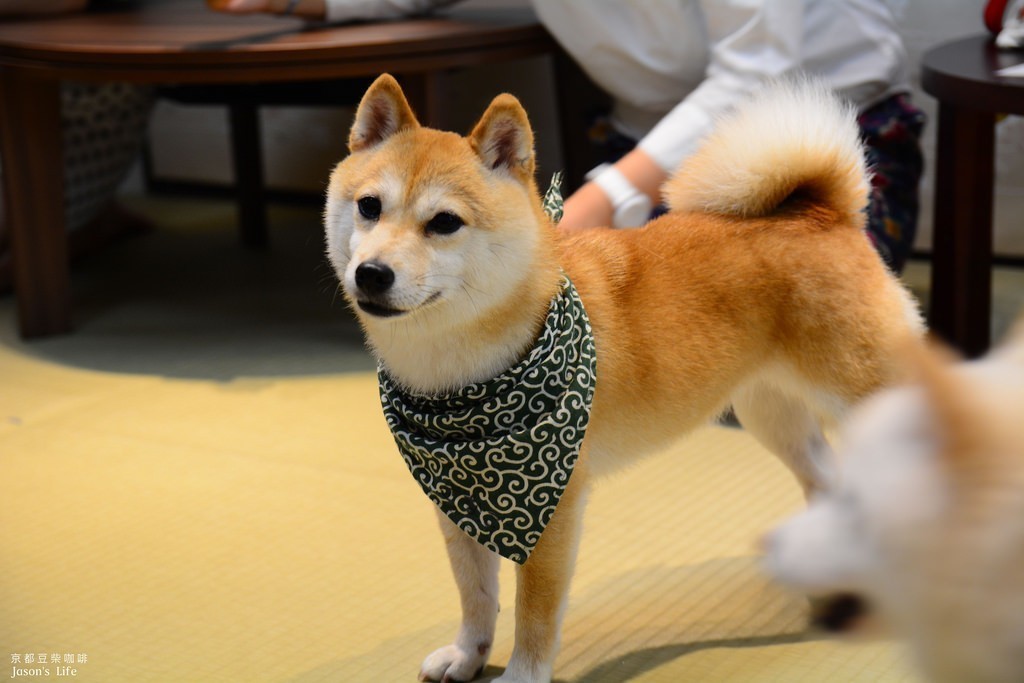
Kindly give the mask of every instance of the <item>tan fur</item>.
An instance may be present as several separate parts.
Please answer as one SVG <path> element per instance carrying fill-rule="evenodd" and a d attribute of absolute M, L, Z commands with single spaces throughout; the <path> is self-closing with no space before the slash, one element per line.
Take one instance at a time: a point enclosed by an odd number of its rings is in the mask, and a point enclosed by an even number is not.
<path fill-rule="evenodd" d="M 860 405 L 843 425 L 843 475 L 837 489 L 829 491 L 766 537 L 766 568 L 780 583 L 815 596 L 856 595 L 870 614 L 907 639 L 925 679 L 937 683 L 1009 683 L 1024 679 L 1024 424 L 1021 408 L 1024 403 L 1024 328 L 1019 328 L 1010 340 L 984 358 L 964 363 L 938 344 L 907 344 L 902 357 L 912 376 L 907 384 L 882 391 Z"/>
<path fill-rule="evenodd" d="M 797 85 L 804 111 L 799 111 L 785 97 L 779 98 L 780 84 L 770 85 L 755 94 L 750 104 L 735 115 L 719 122 L 702 147 L 665 186 L 664 193 L 673 212 L 709 212 L 751 217 L 774 213 L 779 204 L 793 196 L 811 197 L 818 205 L 830 206 L 842 214 L 842 219 L 859 224 L 862 220 L 861 211 L 867 202 L 868 182 L 855 114 L 851 106 L 838 100 L 826 88 L 807 80 Z"/>
<path fill-rule="evenodd" d="M 915 558 L 921 565 L 918 589 L 903 609 L 885 610 L 903 635 L 909 636 L 920 665 L 930 680 L 946 683 L 970 680 L 980 683 L 1009 683 L 1024 678 L 1024 526 L 1024 429 L 1024 345 L 1019 325 L 1015 335 L 989 357 L 974 363 L 957 363 L 950 352 L 925 348 L 910 360 L 922 372 L 918 378 L 935 419 L 935 438 L 940 445 L 939 462 L 951 489 L 947 508 L 921 532 L 933 541 L 921 547 L 926 556 Z M 913 571 L 915 566 L 907 562 L 902 570 Z"/>
<path fill-rule="evenodd" d="M 423 300 L 428 296 L 420 282 L 438 273 L 467 287 L 441 289 L 440 300 L 395 319 L 359 314 L 371 346 L 398 380 L 416 391 L 433 392 L 491 377 L 509 367 L 532 345 L 564 268 L 579 290 L 594 329 L 598 356 L 597 389 L 586 441 L 568 490 L 529 561 L 519 569 L 515 649 L 501 682 L 549 681 L 576 551 L 581 515 L 591 478 L 659 448 L 705 422 L 733 402 L 746 425 L 790 466 L 808 492 L 824 486 L 819 418 L 833 419 L 843 407 L 899 376 L 894 351 L 922 326 L 907 294 L 883 266 L 863 233 L 864 164 L 818 148 L 825 135 L 774 149 L 775 164 L 818 156 L 827 161 L 803 166 L 796 177 L 781 172 L 765 182 L 756 161 L 740 159 L 726 141 L 713 139 L 669 190 L 680 209 L 638 230 L 565 233 L 552 226 L 543 214 L 533 176 L 532 136 L 525 112 L 512 96 L 498 96 L 467 139 L 407 124 L 385 136 L 373 132 L 374 121 L 402 120 L 406 104 L 387 75 L 367 92 L 356 118 L 361 140 L 380 138 L 374 146 L 357 145 L 332 175 L 326 217 L 328 252 L 357 311 L 360 295 L 351 278 L 354 265 L 369 259 L 384 259 L 409 281 L 396 284 L 395 301 Z M 433 653 L 424 664 L 423 678 L 470 676 L 487 658 L 473 654 L 471 639 L 491 640 L 494 617 L 490 607 L 468 609 L 456 644 Z M 474 585 L 481 554 L 448 538 L 464 606 L 490 604 Z M 373 226 L 352 215 L 354 203 L 366 191 L 398 198 Z M 424 234 L 423 222 L 439 209 L 459 214 L 467 226 L 444 239 Z M 723 208 L 684 197 L 705 196 L 736 170 L 746 169 Z M 437 202 L 424 201 L 425 187 L 442 187 Z M 699 176 L 704 187 L 687 196 L 684 187 Z M 380 180 L 397 172 L 399 189 Z M 727 156 L 727 168 L 713 161 Z M 746 136 L 747 124 L 733 128 Z"/>
<path fill-rule="evenodd" d="M 999 370 L 987 376 L 961 360 L 954 352 L 937 342 L 912 350 L 907 356 L 907 365 L 916 371 L 915 380 L 924 388 L 927 401 L 934 418 L 942 450 L 942 463 L 958 486 L 959 504 L 956 511 L 963 514 L 968 536 L 974 533 L 977 522 L 973 515 L 992 513 L 987 497 L 1001 492 L 1024 496 L 1024 422 L 1021 418 L 1024 395 L 1021 371 L 1024 367 L 1024 339 L 1021 334 L 1024 326 L 1018 325 L 1013 335 L 986 360 Z"/>

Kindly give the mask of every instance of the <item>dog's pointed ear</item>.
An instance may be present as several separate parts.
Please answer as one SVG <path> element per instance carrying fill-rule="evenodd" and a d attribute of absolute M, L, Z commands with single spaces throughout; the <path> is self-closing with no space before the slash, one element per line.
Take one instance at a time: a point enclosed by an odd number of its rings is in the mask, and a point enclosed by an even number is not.
<path fill-rule="evenodd" d="M 378 77 L 364 95 L 357 109 L 350 132 L 348 144 L 350 152 L 357 152 L 376 146 L 402 130 L 420 127 L 398 83 L 391 75 L 385 73 Z"/>
<path fill-rule="evenodd" d="M 518 100 L 510 94 L 501 94 L 493 100 L 473 129 L 468 138 L 472 147 L 484 164 L 489 169 L 507 173 L 522 180 L 532 179 L 535 168 L 535 159 L 533 145 L 533 134 L 526 112 Z"/>
<path fill-rule="evenodd" d="M 957 353 L 937 340 L 931 339 L 921 345 L 911 360 L 915 374 L 923 389 L 932 413 L 937 434 L 942 443 L 949 464 L 960 472 L 982 464 L 973 455 L 984 451 L 987 444 L 986 426 L 987 422 L 986 398 L 970 380 L 957 371 L 955 365 L 962 360 Z"/>

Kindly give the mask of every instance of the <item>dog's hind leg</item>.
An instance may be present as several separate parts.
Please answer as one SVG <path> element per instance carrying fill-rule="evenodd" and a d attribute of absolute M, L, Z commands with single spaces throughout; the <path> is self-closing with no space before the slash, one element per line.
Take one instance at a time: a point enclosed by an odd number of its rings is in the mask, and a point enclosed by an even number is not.
<path fill-rule="evenodd" d="M 454 643 L 435 651 L 424 660 L 419 677 L 420 681 L 470 681 L 478 675 L 487 661 L 493 641 L 498 609 L 498 582 L 499 556 L 479 544 L 460 529 L 441 512 L 437 511 L 460 596 L 462 615 L 462 623 Z"/>
<path fill-rule="evenodd" d="M 548 683 L 551 679 L 554 660 L 558 649 L 561 623 L 566 605 L 581 532 L 581 523 L 588 485 L 579 464 L 550 521 L 527 562 L 517 568 L 516 623 L 514 648 L 505 672 L 493 683 Z"/>
<path fill-rule="evenodd" d="M 796 477 L 808 499 L 815 493 L 826 488 L 834 481 L 835 465 L 831 448 L 825 438 L 819 420 L 806 401 L 765 382 L 757 382 L 744 387 L 733 396 L 733 407 L 740 424 L 763 445 L 778 456 Z"/>

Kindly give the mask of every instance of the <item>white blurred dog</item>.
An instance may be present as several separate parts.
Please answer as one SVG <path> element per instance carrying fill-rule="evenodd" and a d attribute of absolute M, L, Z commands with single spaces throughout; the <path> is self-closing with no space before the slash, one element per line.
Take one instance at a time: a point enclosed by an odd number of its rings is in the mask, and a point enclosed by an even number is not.
<path fill-rule="evenodd" d="M 844 427 L 841 482 L 765 539 L 766 567 L 777 580 L 840 610 L 826 615 L 826 622 L 839 629 L 862 612 L 875 614 L 899 634 L 908 637 L 923 673 L 932 681 L 974 683 L 1024 681 L 1024 324 L 1022 320 L 1007 343 L 978 362 L 955 362 L 943 350 L 922 347 L 907 355 L 919 372 L 916 384 L 882 392 L 856 410 Z"/>

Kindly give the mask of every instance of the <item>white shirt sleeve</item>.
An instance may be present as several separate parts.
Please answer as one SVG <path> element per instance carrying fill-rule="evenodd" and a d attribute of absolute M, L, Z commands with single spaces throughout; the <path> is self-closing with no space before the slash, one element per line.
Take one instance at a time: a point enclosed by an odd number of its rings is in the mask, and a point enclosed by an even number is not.
<path fill-rule="evenodd" d="M 711 130 L 715 117 L 729 110 L 768 80 L 793 72 L 800 67 L 804 21 L 802 0 L 702 0 L 709 41 L 710 53 L 705 80 L 653 128 L 637 145 L 667 172 L 673 173 L 683 160 L 696 150 L 702 137 Z"/>
<path fill-rule="evenodd" d="M 442 6 L 453 4 L 459 0 L 326 0 L 326 20 L 333 22 L 356 20 L 370 20 L 393 19 L 422 12 Z"/>

